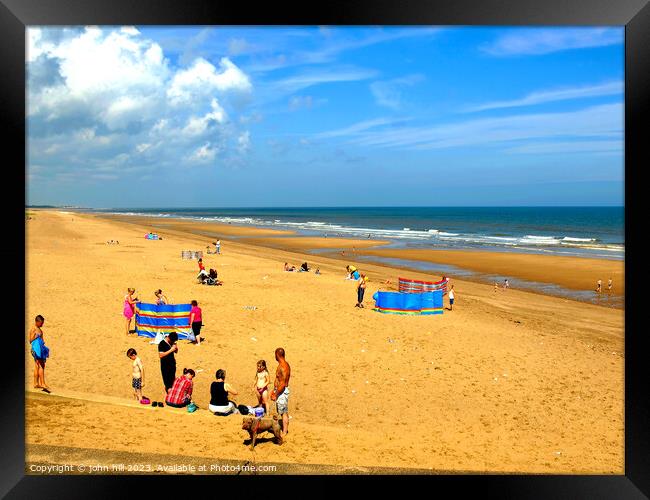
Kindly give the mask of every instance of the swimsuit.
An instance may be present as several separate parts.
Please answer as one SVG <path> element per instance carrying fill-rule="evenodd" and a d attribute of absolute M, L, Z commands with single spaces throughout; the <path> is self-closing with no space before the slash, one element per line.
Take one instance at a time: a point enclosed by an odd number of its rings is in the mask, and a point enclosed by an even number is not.
<path fill-rule="evenodd" d="M 124 309 L 123 313 L 126 318 L 130 319 L 134 316 L 134 311 L 133 307 L 129 302 L 127 297 L 125 297 L 124 305 Z"/>
<path fill-rule="evenodd" d="M 282 415 L 283 414 L 288 413 L 288 404 L 289 390 L 288 386 L 284 388 L 282 393 L 277 397 L 276 402 L 276 406 L 278 414 Z"/>

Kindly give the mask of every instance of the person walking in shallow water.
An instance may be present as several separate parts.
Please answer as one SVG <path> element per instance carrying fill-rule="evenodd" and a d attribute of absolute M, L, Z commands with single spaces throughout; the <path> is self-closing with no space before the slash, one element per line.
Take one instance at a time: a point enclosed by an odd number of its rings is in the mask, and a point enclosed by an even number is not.
<path fill-rule="evenodd" d="M 598 293 L 601 293 L 602 289 L 602 280 L 599 279 L 597 282 L 596 290 L 594 290 Z"/>

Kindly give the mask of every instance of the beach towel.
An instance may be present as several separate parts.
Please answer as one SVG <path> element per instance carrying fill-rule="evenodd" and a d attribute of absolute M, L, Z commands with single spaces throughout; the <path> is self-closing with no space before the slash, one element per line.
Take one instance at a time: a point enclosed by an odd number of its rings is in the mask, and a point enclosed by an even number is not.
<path fill-rule="evenodd" d="M 153 338 L 153 342 L 157 344 L 168 334 L 172 332 L 176 332 L 180 340 L 193 340 L 194 336 L 191 329 L 190 318 L 191 304 L 176 304 L 172 305 L 162 304 L 137 303 L 136 308 L 136 332 L 138 336 Z"/>
<path fill-rule="evenodd" d="M 49 347 L 45 346 L 43 338 L 40 336 L 36 338 L 31 342 L 31 349 L 35 357 L 35 358 L 43 360 L 49 358 Z"/>

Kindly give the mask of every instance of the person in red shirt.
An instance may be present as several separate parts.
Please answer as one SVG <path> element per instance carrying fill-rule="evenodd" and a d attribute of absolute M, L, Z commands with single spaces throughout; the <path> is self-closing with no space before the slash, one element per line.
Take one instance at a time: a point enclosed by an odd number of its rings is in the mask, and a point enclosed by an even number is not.
<path fill-rule="evenodd" d="M 198 276 L 197 274 L 197 279 L 201 279 L 204 275 L 206 277 L 209 275 L 208 274 L 202 261 L 202 258 L 199 258 L 198 261 L 198 265 L 200 270 Z"/>
<path fill-rule="evenodd" d="M 201 341 L 200 332 L 202 325 L 202 311 L 200 307 L 198 307 L 198 303 L 196 300 L 192 300 L 191 303 L 192 307 L 190 313 L 190 322 L 194 336 L 194 342 L 199 346 Z"/>
<path fill-rule="evenodd" d="M 190 403 L 193 389 L 193 379 L 195 375 L 194 370 L 185 368 L 183 370 L 183 376 L 176 378 L 173 385 L 166 398 L 167 405 L 177 408 L 181 408 L 186 406 Z"/>

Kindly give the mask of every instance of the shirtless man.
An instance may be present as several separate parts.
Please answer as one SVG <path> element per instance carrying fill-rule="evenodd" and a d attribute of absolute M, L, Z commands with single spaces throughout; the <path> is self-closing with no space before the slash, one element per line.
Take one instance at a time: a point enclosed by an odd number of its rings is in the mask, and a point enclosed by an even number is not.
<path fill-rule="evenodd" d="M 282 416 L 282 438 L 284 438 L 288 432 L 289 417 L 288 412 L 289 382 L 291 370 L 289 365 L 285 359 L 285 350 L 280 347 L 275 350 L 275 358 L 278 363 L 273 391 L 271 394 L 271 400 L 276 401 L 276 406 L 278 414 Z"/>
<path fill-rule="evenodd" d="M 39 355 L 32 349 L 31 353 L 35 361 L 34 380 L 34 388 L 39 388 L 48 393 L 51 391 L 45 381 L 45 377 L 44 373 L 46 360 L 46 355 L 44 356 L 42 352 Z M 44 322 L 43 316 L 37 315 L 35 319 L 35 323 L 29 331 L 29 340 L 30 344 L 37 338 L 39 337 L 44 340 L 44 335 L 42 329 Z"/>

